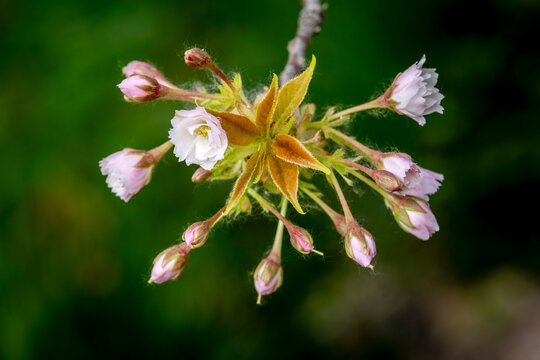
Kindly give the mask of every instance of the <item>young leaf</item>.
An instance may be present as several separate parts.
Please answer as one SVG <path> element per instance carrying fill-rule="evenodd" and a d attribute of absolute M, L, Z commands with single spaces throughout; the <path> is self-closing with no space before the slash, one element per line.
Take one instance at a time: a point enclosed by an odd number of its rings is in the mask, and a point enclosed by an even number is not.
<path fill-rule="evenodd" d="M 266 160 L 267 154 L 267 149 L 265 148 L 264 150 L 260 150 L 259 152 L 259 156 L 257 165 L 256 169 L 254 173 L 252 183 L 255 184 L 260 180 L 263 173 L 266 167 L 266 163 L 267 159 Z"/>
<path fill-rule="evenodd" d="M 249 160 L 247 160 L 245 169 L 236 182 L 232 192 L 224 214 L 228 214 L 230 210 L 234 208 L 239 200 L 245 192 L 254 174 L 258 172 L 258 168 L 262 166 L 260 160 L 260 153 L 258 152 L 253 154 Z"/>
<path fill-rule="evenodd" d="M 297 165 L 284 161 L 268 153 L 268 168 L 271 176 L 274 182 L 283 194 L 295 208 L 299 213 L 304 214 L 304 213 L 297 199 L 298 181 L 299 172 Z"/>
<path fill-rule="evenodd" d="M 215 116 L 219 119 L 222 126 L 227 135 L 229 143 L 242 146 L 251 144 L 257 139 L 259 132 L 256 125 L 251 122 L 247 117 L 240 115 L 227 112 L 219 112 L 206 109 L 210 114 Z"/>
<path fill-rule="evenodd" d="M 315 56 L 312 56 L 312 60 L 310 66 L 301 74 L 291 80 L 284 85 L 279 92 L 277 103 L 273 116 L 273 121 L 275 122 L 274 131 L 278 131 L 282 125 L 300 105 L 305 97 L 313 72 L 316 62 Z"/>
<path fill-rule="evenodd" d="M 277 103 L 278 87 L 278 77 L 274 73 L 272 82 L 268 91 L 264 97 L 259 104 L 257 110 L 256 118 L 256 122 L 260 130 L 262 136 L 268 136 L 270 126 L 272 119 L 273 114 Z"/>
<path fill-rule="evenodd" d="M 329 174 L 330 170 L 316 159 L 313 156 L 298 140 L 291 136 L 282 134 L 277 136 L 272 143 L 272 150 L 277 157 L 283 160 L 300 166 L 307 167 L 324 172 L 324 173 Z"/>

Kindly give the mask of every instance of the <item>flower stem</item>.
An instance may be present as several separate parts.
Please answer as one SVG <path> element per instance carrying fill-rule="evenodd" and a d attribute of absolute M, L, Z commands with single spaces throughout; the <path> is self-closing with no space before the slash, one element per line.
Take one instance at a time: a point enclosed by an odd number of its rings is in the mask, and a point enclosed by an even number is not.
<path fill-rule="evenodd" d="M 166 99 L 173 100 L 191 101 L 192 102 L 197 98 L 205 98 L 218 99 L 223 97 L 217 94 L 211 94 L 198 92 L 194 92 L 185 90 L 178 88 L 174 88 L 162 86 L 162 97 Z"/>
<path fill-rule="evenodd" d="M 365 155 L 367 159 L 371 162 L 376 162 L 379 156 L 379 152 L 371 149 L 350 137 L 339 131 L 333 128 L 329 127 L 324 127 L 323 130 L 325 133 L 329 133 L 337 137 L 341 140 L 343 140 L 346 146 L 359 153 Z"/>
<path fill-rule="evenodd" d="M 259 194 L 251 188 L 248 188 L 247 192 L 248 191 L 249 195 L 253 197 L 261 206 L 262 207 L 271 212 L 282 222 L 284 223 L 288 223 L 288 220 L 279 212 L 266 200 Z"/>
<path fill-rule="evenodd" d="M 233 85 L 224 73 L 213 63 L 212 64 L 212 65 L 208 67 L 208 69 L 215 73 L 218 76 L 228 85 L 233 92 L 235 92 L 236 91 L 234 86 Z"/>
<path fill-rule="evenodd" d="M 349 114 L 374 108 L 377 108 L 384 107 L 384 103 L 381 100 L 382 96 L 378 98 L 373 100 L 369 102 L 353 107 L 342 111 L 332 115 L 329 119 L 330 120 L 336 119 Z"/>
<path fill-rule="evenodd" d="M 279 221 L 277 228 L 273 246 L 272 248 L 272 252 L 276 253 L 280 258 L 281 256 L 282 240 L 283 236 L 284 224 L 282 221 Z M 287 210 L 288 200 L 283 195 L 281 202 L 281 209 L 280 214 L 284 217 L 285 217 Z"/>
<path fill-rule="evenodd" d="M 360 170 L 371 177 L 372 177 L 373 171 L 374 170 L 360 164 L 356 163 L 352 161 L 342 160 L 341 163 L 342 163 Z"/>
<path fill-rule="evenodd" d="M 331 172 L 330 177 L 332 181 L 332 183 L 335 189 L 345 215 L 346 222 L 349 223 L 350 221 L 354 221 L 354 218 L 347 203 L 344 195 L 341 189 L 337 179 L 334 174 L 335 173 Z"/>
<path fill-rule="evenodd" d="M 358 172 L 354 171 L 351 171 L 350 174 L 351 174 L 359 179 L 368 185 L 377 192 L 384 198 L 386 199 L 391 197 L 391 195 L 387 192 L 382 189 L 374 182 Z"/>
<path fill-rule="evenodd" d="M 147 159 L 152 163 L 157 164 L 162 157 L 164 155 L 171 149 L 173 145 L 170 141 L 166 141 L 166 142 L 147 152 L 150 156 L 151 154 L 151 159 Z"/>
<path fill-rule="evenodd" d="M 224 213 L 227 207 L 227 205 L 223 206 L 218 212 L 209 219 L 208 220 L 211 226 L 213 226 L 220 220 Z"/>
<path fill-rule="evenodd" d="M 313 193 L 305 188 L 301 188 L 302 191 L 307 195 L 322 208 L 330 218 L 333 219 L 337 216 L 341 216 L 339 214 L 331 208 L 322 200 Z"/>

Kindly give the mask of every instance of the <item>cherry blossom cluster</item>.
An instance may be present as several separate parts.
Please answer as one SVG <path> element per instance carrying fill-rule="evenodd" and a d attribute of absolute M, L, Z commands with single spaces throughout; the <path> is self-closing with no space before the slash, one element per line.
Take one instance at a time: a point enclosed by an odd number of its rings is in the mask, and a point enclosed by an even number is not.
<path fill-rule="evenodd" d="M 373 100 L 338 112 L 334 106 L 317 116 L 315 104 L 303 104 L 316 62 L 314 57 L 305 71 L 285 84 L 280 84 L 276 75 L 262 92 L 250 100 L 244 93 L 240 74 L 233 74 L 232 80 L 220 70 L 204 50 L 195 48 L 187 51 L 184 57 L 187 66 L 209 70 L 216 76 L 215 92 L 199 87 L 196 92 L 180 88 L 171 83 L 152 65 L 134 60 L 123 68 L 124 79 L 118 86 L 128 102 L 145 102 L 160 99 L 175 100 L 196 105 L 175 112 L 166 142 L 149 151 L 126 148 L 110 155 L 100 161 L 101 170 L 114 194 L 127 202 L 149 182 L 157 163 L 171 149 L 181 163 L 198 165 L 192 176 L 193 182 L 206 181 L 235 180 L 230 196 L 216 213 L 207 220 L 193 223 L 183 233 L 179 243 L 163 251 L 156 257 L 149 282 L 161 283 L 178 278 L 186 266 L 190 252 L 206 243 L 214 226 L 223 218 L 251 214 L 253 200 L 265 212 L 275 217 L 278 223 L 271 250 L 254 271 L 254 284 L 260 304 L 262 296 L 275 292 L 282 285 L 284 271 L 281 262 L 282 238 L 286 229 L 292 247 L 302 254 L 324 254 L 315 248 L 312 236 L 307 230 L 292 223 L 286 216 L 289 203 L 299 214 L 305 214 L 300 201 L 312 201 L 327 214 L 343 241 L 346 254 L 362 267 L 373 268 L 372 261 L 376 254 L 376 244 L 373 235 L 357 222 L 350 209 L 339 182 L 353 187 L 356 180 L 370 187 L 380 195 L 402 229 L 424 241 L 440 229 L 428 203 L 430 196 L 437 192 L 444 175 L 420 167 L 405 153 L 383 152 L 370 148 L 339 129 L 345 122 L 353 120 L 354 113 L 380 107 L 406 116 L 424 126 L 425 116 L 434 112 L 443 113 L 441 102 L 443 96 L 436 87 L 438 75 L 434 69 L 424 68 L 425 56 L 398 75 L 385 92 Z M 313 176 L 323 176 L 339 201 L 340 209 L 332 209 L 323 199 L 322 190 L 313 184 Z"/>

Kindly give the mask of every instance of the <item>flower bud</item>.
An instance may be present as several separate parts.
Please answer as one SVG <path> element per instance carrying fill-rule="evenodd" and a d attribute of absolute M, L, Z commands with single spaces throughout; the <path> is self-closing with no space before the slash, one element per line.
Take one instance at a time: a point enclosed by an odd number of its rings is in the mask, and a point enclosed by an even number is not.
<path fill-rule="evenodd" d="M 260 303 L 260 297 L 263 295 L 267 295 L 273 293 L 281 286 L 283 278 L 283 270 L 280 263 L 280 257 L 276 252 L 271 252 L 269 256 L 261 261 L 254 272 L 254 283 L 256 290 L 259 295 L 258 303 Z"/>
<path fill-rule="evenodd" d="M 212 60 L 207 52 L 201 49 L 197 48 L 193 48 L 186 51 L 184 55 L 184 59 L 186 64 L 191 67 L 198 68 L 205 68 L 212 64 Z"/>
<path fill-rule="evenodd" d="M 248 196 L 244 195 L 240 198 L 237 208 L 237 213 L 251 214 L 252 208 L 252 206 Z"/>
<path fill-rule="evenodd" d="M 291 224 L 287 227 L 290 237 L 290 241 L 293 247 L 298 251 L 304 254 L 310 253 L 314 248 L 312 236 L 303 228 Z"/>
<path fill-rule="evenodd" d="M 205 221 L 197 222 L 189 226 L 185 231 L 182 236 L 183 239 L 190 248 L 197 248 L 203 245 L 206 241 L 208 239 L 211 227 L 211 223 L 210 219 Z"/>
<path fill-rule="evenodd" d="M 174 280 L 179 277 L 187 264 L 188 259 L 188 255 L 191 249 L 184 243 L 175 245 L 163 251 L 155 258 L 150 280 L 149 283 L 155 283 L 159 284 L 170 280 Z"/>
<path fill-rule="evenodd" d="M 132 75 L 121 82 L 118 86 L 124 95 L 127 101 L 141 102 L 145 102 L 153 100 L 160 97 L 160 90 L 161 86 L 156 79 L 148 76 L 142 75 Z"/>
<path fill-rule="evenodd" d="M 192 181 L 195 182 L 203 181 L 212 176 L 212 171 L 206 170 L 201 167 L 200 167 L 193 173 L 192 177 Z"/>
<path fill-rule="evenodd" d="M 376 247 L 372 235 L 367 230 L 360 226 L 355 221 L 351 221 L 348 225 L 347 234 L 345 238 L 345 249 L 348 256 L 359 264 L 364 267 L 369 267 L 372 259 L 376 254 Z"/>
<path fill-rule="evenodd" d="M 123 74 L 127 77 L 134 75 L 142 75 L 157 79 L 164 78 L 162 74 L 155 68 L 151 65 L 147 63 L 139 61 L 132 61 L 126 65 L 122 70 Z"/>
<path fill-rule="evenodd" d="M 401 189 L 402 185 L 399 179 L 392 173 L 388 171 L 384 170 L 374 170 L 371 174 L 372 178 L 375 180 L 376 184 L 385 190 L 392 192 L 397 191 Z"/>
<path fill-rule="evenodd" d="M 395 195 L 390 199 L 385 201 L 387 205 L 391 210 L 399 226 L 405 231 L 423 240 L 428 240 L 431 235 L 439 230 L 439 227 L 435 217 L 426 201 L 418 198 L 407 196 Z"/>

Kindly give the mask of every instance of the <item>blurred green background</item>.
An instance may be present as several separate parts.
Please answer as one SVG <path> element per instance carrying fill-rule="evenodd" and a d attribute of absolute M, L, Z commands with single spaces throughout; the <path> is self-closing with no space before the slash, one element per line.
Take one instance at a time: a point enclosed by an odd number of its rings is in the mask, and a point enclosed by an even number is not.
<path fill-rule="evenodd" d="M 373 273 L 360 268 L 344 254 L 341 240 L 324 214 L 312 207 L 308 217 L 293 216 L 293 221 L 308 228 L 325 257 L 303 257 L 285 245 L 283 259 L 285 278 L 282 288 L 258 307 L 250 273 L 271 246 L 276 222 L 255 208 L 254 216 L 220 225 L 206 245 L 191 254 L 189 266 L 178 281 L 157 286 L 147 285 L 153 257 L 175 241 L 188 224 L 208 217 L 221 207 L 233 183 L 191 184 L 194 168 L 179 164 L 171 152 L 159 166 L 151 183 L 126 205 L 108 190 L 97 161 L 124 147 L 148 149 L 166 140 L 173 112 L 182 105 L 172 102 L 126 104 L 116 86 L 122 79 L 121 67 L 135 59 L 152 62 L 175 83 L 188 87 L 211 81 L 209 74 L 186 67 L 180 55 L 191 46 L 205 47 L 225 72 L 241 72 L 247 88 L 259 89 L 284 67 L 287 55 L 285 46 L 295 33 L 300 3 L 292 0 L 230 1 L 19 1 L 0 4 L 0 143 L 3 162 L 0 180 L 0 359 L 95 359 L 100 358 L 249 359 L 298 358 L 321 359 L 534 359 L 540 351 L 540 238 L 534 225 L 538 219 L 540 164 L 538 106 L 540 91 L 539 43 L 529 37 L 538 31 L 539 3 L 533 0 L 505 1 L 330 1 L 324 28 L 308 50 L 319 60 L 307 100 L 317 103 L 320 113 L 330 105 L 351 106 L 365 101 L 425 53 L 428 67 L 438 68 L 445 115 L 430 115 L 424 128 L 398 114 L 383 118 L 360 116 L 346 129 L 361 140 L 385 150 L 397 149 L 411 154 L 420 165 L 446 175 L 443 185 L 430 203 L 442 229 L 425 243 L 401 231 L 377 195 L 362 185 L 347 192 L 358 220 L 376 237 L 378 252 Z M 337 204 L 326 187 L 328 202 Z"/>

